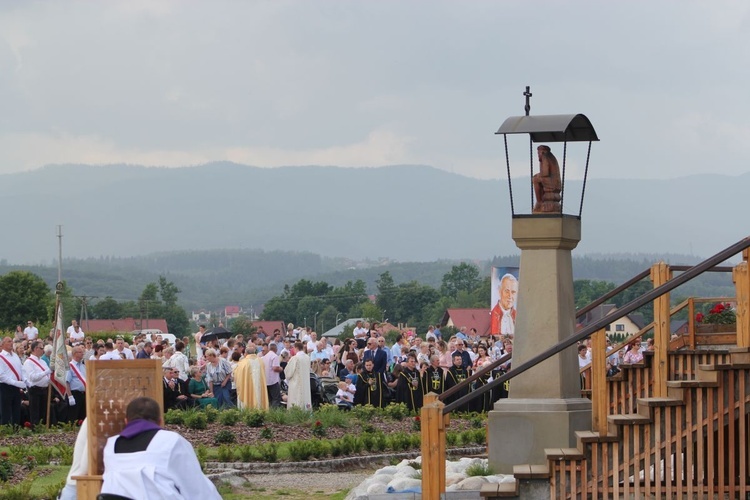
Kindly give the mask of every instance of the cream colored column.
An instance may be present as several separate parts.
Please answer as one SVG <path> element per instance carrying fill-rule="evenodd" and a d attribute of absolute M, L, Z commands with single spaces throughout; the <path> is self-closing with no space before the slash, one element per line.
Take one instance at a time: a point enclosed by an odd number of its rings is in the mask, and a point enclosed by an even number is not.
<path fill-rule="evenodd" d="M 580 382 L 576 348 L 573 346 L 511 380 L 508 399 L 498 401 L 489 417 L 490 442 L 489 451 L 490 464 L 501 473 L 511 472 L 514 464 L 545 464 L 544 448 L 566 448 L 575 446 L 575 430 L 591 430 L 591 401 L 580 397 Z M 575 312 L 571 252 L 580 240 L 580 220 L 570 216 L 535 216 L 513 218 L 512 235 L 521 252 L 518 303 L 512 365 L 517 366 L 572 335 L 575 330 Z"/>

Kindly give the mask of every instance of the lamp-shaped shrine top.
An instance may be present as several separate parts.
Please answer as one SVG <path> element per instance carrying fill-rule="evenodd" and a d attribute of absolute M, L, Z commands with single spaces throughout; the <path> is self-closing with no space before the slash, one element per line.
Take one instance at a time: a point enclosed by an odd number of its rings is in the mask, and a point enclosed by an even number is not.
<path fill-rule="evenodd" d="M 528 134 L 530 139 L 530 166 L 532 214 L 562 215 L 565 190 L 565 178 L 568 142 L 588 142 L 588 147 L 579 210 L 577 217 L 581 216 L 591 148 L 591 142 L 599 140 L 590 120 L 584 114 L 571 114 L 567 115 L 558 115 L 516 116 L 507 118 L 496 133 L 504 136 L 506 158 L 512 215 L 516 216 L 514 205 L 507 137 L 510 134 Z M 541 145 L 537 146 L 538 172 L 534 174 L 533 143 L 563 142 L 562 170 L 549 145 Z"/>

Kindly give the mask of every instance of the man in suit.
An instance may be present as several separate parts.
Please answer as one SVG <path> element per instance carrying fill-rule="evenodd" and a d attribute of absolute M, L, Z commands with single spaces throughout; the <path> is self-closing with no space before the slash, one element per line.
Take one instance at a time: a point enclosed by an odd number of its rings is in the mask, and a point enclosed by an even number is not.
<path fill-rule="evenodd" d="M 170 367 L 166 367 L 162 370 L 164 374 L 163 383 L 164 412 L 170 409 L 186 409 L 191 405 L 192 401 L 183 391 L 182 385 L 177 377 L 179 376 L 179 370 Z"/>
<path fill-rule="evenodd" d="M 374 338 L 369 338 L 367 341 L 367 348 L 364 353 L 363 357 L 363 361 L 372 360 L 374 365 L 373 368 L 373 372 L 383 374 L 385 374 L 388 362 L 386 353 L 382 349 L 378 349 L 378 341 Z"/>

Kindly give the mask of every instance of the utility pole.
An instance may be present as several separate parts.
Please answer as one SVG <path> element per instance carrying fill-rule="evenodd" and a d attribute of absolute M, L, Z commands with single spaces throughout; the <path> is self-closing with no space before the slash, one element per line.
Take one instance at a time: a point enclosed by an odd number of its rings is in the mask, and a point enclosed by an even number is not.
<path fill-rule="evenodd" d="M 58 225 L 57 228 L 58 232 L 57 236 L 58 240 L 58 282 L 62 282 L 62 225 Z"/>

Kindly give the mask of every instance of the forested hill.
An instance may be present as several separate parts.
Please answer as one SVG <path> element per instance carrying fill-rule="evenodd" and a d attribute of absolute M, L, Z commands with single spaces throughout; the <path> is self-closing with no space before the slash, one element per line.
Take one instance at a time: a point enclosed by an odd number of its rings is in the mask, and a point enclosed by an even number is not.
<path fill-rule="evenodd" d="M 73 257 L 128 256 L 183 249 L 248 248 L 309 252 L 327 256 L 341 256 L 356 259 L 384 257 L 401 261 L 434 261 L 442 259 L 480 259 L 517 252 L 509 231 L 511 216 L 507 180 L 481 180 L 418 165 L 398 165 L 373 168 L 350 168 L 313 166 L 266 169 L 227 163 L 213 163 L 200 166 L 168 169 L 121 165 L 103 166 L 55 165 L 28 172 L 0 175 L 0 198 L 5 204 L 0 216 L 4 237 L 0 258 L 12 263 L 50 262 L 57 256 L 56 225 L 63 225 L 64 255 Z M 582 222 L 582 238 L 577 253 L 641 252 L 710 255 L 748 235 L 746 226 L 733 221 L 744 212 L 743 202 L 750 187 L 750 173 L 739 176 L 705 175 L 666 180 L 605 179 L 594 163 L 587 183 Z M 530 212 L 529 178 L 514 180 L 514 206 L 517 213 Z M 578 213 L 581 181 L 566 180 L 565 199 L 566 213 Z M 499 160 L 498 177 L 502 174 Z"/>
<path fill-rule="evenodd" d="M 439 288 L 443 277 L 459 260 L 424 262 L 355 261 L 348 259 L 323 257 L 309 252 L 296 252 L 249 250 L 207 250 L 157 253 L 137 257 L 119 258 L 64 259 L 63 276 L 75 294 L 102 298 L 109 296 L 119 300 L 136 300 L 148 282 L 157 282 L 159 275 L 164 275 L 182 290 L 178 301 L 189 310 L 201 308 L 217 309 L 226 305 L 259 306 L 269 298 L 280 294 L 285 284 L 292 284 L 303 278 L 326 282 L 335 286 L 343 286 L 347 281 L 364 280 L 370 293 L 376 292 L 375 281 L 384 271 L 389 271 L 396 284 L 413 281 Z M 620 284 L 661 259 L 673 264 L 695 264 L 698 258 L 678 255 L 634 255 L 615 256 L 574 256 L 574 278 L 609 281 Z M 733 295 L 731 276 L 710 274 L 694 285 L 680 289 L 679 294 L 710 296 Z M 0 275 L 16 269 L 29 270 L 40 276 L 52 287 L 57 279 L 57 268 L 50 266 L 13 266 L 4 261 L 0 266 Z M 477 265 L 482 276 L 488 275 L 491 264 L 502 266 L 518 266 L 518 254 L 481 261 L 467 261 Z"/>

